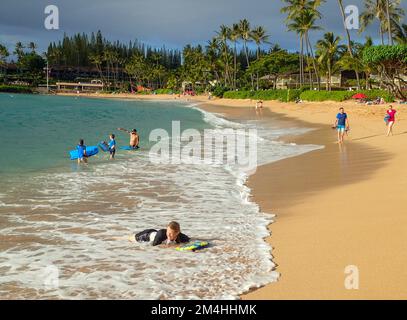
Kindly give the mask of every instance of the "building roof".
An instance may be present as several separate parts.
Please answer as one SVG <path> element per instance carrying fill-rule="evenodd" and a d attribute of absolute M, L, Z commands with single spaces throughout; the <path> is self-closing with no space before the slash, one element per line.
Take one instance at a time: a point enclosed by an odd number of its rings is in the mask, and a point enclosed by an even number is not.
<path fill-rule="evenodd" d="M 65 82 L 57 82 L 56 85 L 59 86 L 79 86 L 94 87 L 98 87 L 100 88 L 104 86 L 104 84 L 102 83 L 83 83 L 79 82 L 75 83 Z"/>

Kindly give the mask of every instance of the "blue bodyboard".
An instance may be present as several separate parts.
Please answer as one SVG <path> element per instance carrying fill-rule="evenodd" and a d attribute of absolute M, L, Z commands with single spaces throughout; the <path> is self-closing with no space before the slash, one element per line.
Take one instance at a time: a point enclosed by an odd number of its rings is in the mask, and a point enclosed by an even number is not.
<path fill-rule="evenodd" d="M 99 146 L 99 147 L 102 151 L 107 152 L 109 151 L 109 146 L 103 141 L 101 142 L 100 142 L 98 146 Z"/>
<path fill-rule="evenodd" d="M 86 156 L 89 157 L 96 155 L 99 151 L 97 146 L 88 146 L 90 147 L 86 147 Z M 69 152 L 71 161 L 72 160 L 77 160 L 78 158 L 78 152 L 77 150 L 73 150 Z"/>
<path fill-rule="evenodd" d="M 121 150 L 132 151 L 136 151 L 140 148 L 134 148 L 130 146 L 124 146 L 120 147 Z"/>

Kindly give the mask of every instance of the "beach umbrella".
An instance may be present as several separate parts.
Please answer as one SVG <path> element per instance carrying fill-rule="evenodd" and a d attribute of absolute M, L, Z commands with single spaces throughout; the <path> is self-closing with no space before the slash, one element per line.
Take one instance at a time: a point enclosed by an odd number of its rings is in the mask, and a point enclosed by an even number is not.
<path fill-rule="evenodd" d="M 356 99 L 366 99 L 368 98 L 367 95 L 366 95 L 362 93 L 357 93 L 359 94 L 356 94 L 351 98 Z"/>

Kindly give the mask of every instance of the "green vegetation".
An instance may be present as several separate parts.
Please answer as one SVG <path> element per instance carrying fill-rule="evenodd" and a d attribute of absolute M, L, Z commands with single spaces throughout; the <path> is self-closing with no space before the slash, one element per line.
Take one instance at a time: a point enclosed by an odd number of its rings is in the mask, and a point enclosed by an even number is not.
<path fill-rule="evenodd" d="M 223 93 L 223 98 L 232 99 L 252 99 L 254 94 L 254 92 L 252 91 L 228 91 Z"/>
<path fill-rule="evenodd" d="M 344 91 L 333 91 L 329 92 L 325 91 L 305 91 L 300 95 L 300 99 L 306 101 L 334 101 L 341 102 L 350 99 L 355 93 L 356 92 Z"/>
<path fill-rule="evenodd" d="M 287 102 L 294 101 L 300 97 L 301 90 L 297 90 L 291 89 L 293 90 L 271 90 L 249 91 L 229 91 L 224 93 L 223 97 L 230 99 L 243 99 L 264 100 L 277 100 L 283 102 Z"/>
<path fill-rule="evenodd" d="M 32 88 L 26 86 L 10 85 L 0 85 L 0 92 L 15 93 L 32 93 L 34 92 Z"/>
<path fill-rule="evenodd" d="M 224 93 L 223 98 L 232 99 L 271 100 L 276 100 L 284 102 L 296 101 L 297 98 L 306 101 L 335 101 L 340 102 L 351 99 L 357 93 L 362 93 L 366 95 L 369 100 L 374 100 L 381 96 L 386 102 L 394 102 L 394 96 L 390 94 L 385 90 L 361 90 L 356 92 L 354 91 L 325 91 L 309 90 L 305 91 L 299 90 L 263 90 L 259 91 L 229 91 Z"/>
<path fill-rule="evenodd" d="M 389 46 L 375 46 L 367 48 L 363 52 L 362 61 L 367 65 L 369 65 L 376 69 L 381 75 L 381 79 L 383 83 L 388 89 L 388 91 L 398 97 L 405 99 L 407 94 L 403 89 L 407 84 L 407 82 L 401 77 L 407 73 L 407 44 L 399 44 L 401 45 Z"/>
<path fill-rule="evenodd" d="M 154 91 L 156 95 L 157 94 L 178 94 L 179 92 L 180 91 L 169 89 L 158 89 Z"/>
<path fill-rule="evenodd" d="M 402 45 L 388 46 L 376 46 L 368 48 L 363 52 L 363 59 L 365 63 L 382 64 L 382 65 L 397 69 L 406 68 L 407 60 L 407 44 Z"/>
<path fill-rule="evenodd" d="M 13 53 L 0 43 L 0 83 L 9 84 L 28 83 L 31 87 L 45 82 L 46 72 L 44 67 L 48 64 L 50 71 L 50 84 L 59 81 L 90 81 L 96 79 L 103 83 L 106 92 L 137 92 L 141 94 L 193 91 L 197 93 L 212 92 L 214 96 L 220 97 L 291 101 L 300 98 L 312 101 L 322 101 L 326 99 L 341 101 L 348 99 L 349 92 L 339 91 L 351 86 L 363 91 L 370 97 L 376 96 L 375 88 L 385 89 L 390 93 L 378 95 L 390 101 L 393 97 L 406 100 L 406 82 L 404 78 L 407 70 L 407 26 L 402 23 L 405 14 L 401 6 L 401 0 L 364 0 L 364 9 L 361 17 L 362 31 L 375 22 L 379 27 L 381 46 L 375 46 L 370 36 L 362 44 L 352 41 L 349 30 L 345 28 L 345 12 L 343 0 L 336 0 L 344 25 L 343 36 L 326 31 L 322 38 L 314 42 L 310 41 L 316 30 L 321 30 L 322 8 L 327 0 L 282 0 L 282 11 L 286 17 L 287 31 L 295 33 L 299 38 L 297 52 L 291 52 L 271 43 L 272 39 L 263 26 L 254 26 L 246 18 L 227 26 L 222 24 L 206 44 L 187 45 L 181 50 L 156 49 L 137 42 L 126 44 L 105 39 L 100 31 L 92 35 L 78 34 L 50 44 L 46 53 L 38 54 L 36 44 L 32 42 L 28 44 L 16 43 Z M 10 56 L 17 57 L 17 61 L 10 61 Z M 296 88 L 289 90 L 276 90 L 279 88 Z"/>
<path fill-rule="evenodd" d="M 354 95 L 358 93 L 362 93 L 366 95 L 368 100 L 374 100 L 379 97 L 383 98 L 387 102 L 393 102 L 395 97 L 384 90 L 361 90 L 356 92 L 354 91 L 333 91 L 329 92 L 325 91 L 305 91 L 300 94 L 300 99 L 306 101 L 333 101 L 340 102 L 351 99 Z"/>

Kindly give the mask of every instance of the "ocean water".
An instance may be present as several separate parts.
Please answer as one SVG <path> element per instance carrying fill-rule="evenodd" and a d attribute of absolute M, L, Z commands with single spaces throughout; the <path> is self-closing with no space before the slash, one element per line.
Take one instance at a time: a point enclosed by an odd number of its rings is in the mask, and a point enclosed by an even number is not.
<path fill-rule="evenodd" d="M 257 156 L 259 164 L 264 164 L 317 149 L 321 146 L 287 144 L 277 140 L 284 134 L 299 134 L 307 130 L 303 128 L 283 128 L 258 121 L 229 121 L 222 116 L 203 111 L 198 106 L 173 101 L 161 102 L 122 101 L 77 98 L 0 94 L 0 135 L 3 139 L 0 164 L 0 298 L 133 299 L 222 299 L 235 298 L 248 290 L 277 280 L 270 248 L 263 239 L 268 235 L 267 225 L 272 221 L 272 214 L 260 212 L 258 205 L 250 201 L 251 190 L 244 186 L 248 173 L 238 166 L 197 162 L 193 164 L 153 164 L 148 152 L 153 144 L 148 138 L 152 129 L 161 128 L 171 132 L 171 121 L 180 121 L 181 129 L 192 128 L 201 132 L 206 129 L 221 130 L 226 128 L 241 129 L 256 128 Z M 171 220 L 180 221 L 184 233 L 195 239 L 210 241 L 211 247 L 198 253 L 184 253 L 116 239 L 147 228 L 162 228 Z M 140 132 L 142 149 L 138 152 L 119 152 L 114 162 L 108 161 L 108 155 L 103 153 L 91 158 L 89 166 L 79 166 L 69 160 L 67 151 L 74 148 L 79 138 L 84 138 L 87 145 L 93 145 L 106 138 L 111 131 L 116 132 L 118 145 L 128 144 L 128 136 L 117 132 L 116 127 L 137 128 Z"/>
<path fill-rule="evenodd" d="M 0 94 L 0 116 L 1 121 L 0 134 L 4 143 L 2 147 L 2 153 L 7 155 L 0 158 L 0 173 L 17 173 L 47 169 L 53 167 L 66 166 L 66 159 L 69 150 L 75 149 L 79 139 L 84 138 L 86 145 L 95 145 L 104 140 L 108 141 L 110 133 L 115 132 L 118 145 L 128 145 L 129 141 L 128 134 L 115 130 L 119 127 L 130 129 L 136 128 L 140 133 L 142 145 L 147 148 L 150 146 L 148 139 L 148 133 L 155 128 L 171 129 L 171 120 L 183 119 L 181 125 L 182 129 L 198 126 L 198 130 L 209 126 L 205 123 L 198 123 L 199 111 L 187 111 L 175 103 L 158 103 L 125 101 L 47 96 L 16 95 Z"/>

